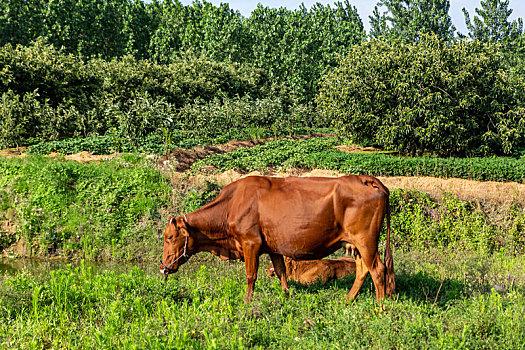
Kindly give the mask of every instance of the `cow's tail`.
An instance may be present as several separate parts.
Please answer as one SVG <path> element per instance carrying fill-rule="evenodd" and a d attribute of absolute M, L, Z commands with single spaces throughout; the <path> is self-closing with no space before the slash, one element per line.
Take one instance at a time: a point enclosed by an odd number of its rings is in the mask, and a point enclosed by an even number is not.
<path fill-rule="evenodd" d="M 386 282 L 386 286 L 385 291 L 388 296 L 392 296 L 395 290 L 395 279 L 393 259 L 392 252 L 390 246 L 390 221 L 391 213 L 389 197 L 390 196 L 390 192 L 386 186 L 384 186 L 380 180 L 374 177 L 368 176 L 363 176 L 363 183 L 366 185 L 370 185 L 373 187 L 377 188 L 384 193 L 386 200 L 385 207 L 386 215 L 387 237 L 385 253 L 385 258 L 384 256 L 386 270 L 385 273 Z"/>
<path fill-rule="evenodd" d="M 389 200 L 389 193 L 387 193 L 386 200 L 386 215 L 387 237 L 386 246 L 384 260 L 385 260 L 386 274 L 386 294 L 391 297 L 395 290 L 395 277 L 393 259 L 392 252 L 390 246 L 390 220 L 391 212 Z"/>

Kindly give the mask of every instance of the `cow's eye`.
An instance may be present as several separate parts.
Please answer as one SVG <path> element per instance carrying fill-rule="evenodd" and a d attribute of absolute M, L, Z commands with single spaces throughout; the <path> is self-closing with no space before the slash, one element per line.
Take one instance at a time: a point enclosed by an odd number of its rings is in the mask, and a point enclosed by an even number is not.
<path fill-rule="evenodd" d="M 170 240 L 174 237 L 172 236 L 170 236 L 169 235 L 168 240 Z"/>

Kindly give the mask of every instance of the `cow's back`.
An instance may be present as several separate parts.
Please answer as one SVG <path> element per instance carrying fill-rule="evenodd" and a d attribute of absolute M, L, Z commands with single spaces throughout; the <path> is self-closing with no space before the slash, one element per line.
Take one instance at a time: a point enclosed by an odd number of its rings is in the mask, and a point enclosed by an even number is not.
<path fill-rule="evenodd" d="M 319 280 L 323 283 L 325 283 L 333 279 L 340 279 L 356 271 L 355 259 L 348 257 L 344 257 L 336 259 L 303 260 L 293 260 L 285 256 L 286 271 L 288 278 L 304 284 L 309 284 Z"/>
<path fill-rule="evenodd" d="M 367 177 L 349 175 L 337 178 L 319 178 L 315 177 L 305 178 L 292 177 L 284 178 L 274 178 L 251 176 L 238 181 L 230 204 L 229 217 L 230 222 L 240 234 L 257 226 L 264 242 L 263 249 L 297 259 L 317 259 L 330 254 L 339 248 L 338 243 L 341 239 L 345 226 L 351 229 L 360 225 L 367 225 L 362 223 L 377 207 L 376 201 L 380 200 L 385 195 L 377 188 L 367 184 Z M 354 222 L 356 217 L 361 222 Z"/>

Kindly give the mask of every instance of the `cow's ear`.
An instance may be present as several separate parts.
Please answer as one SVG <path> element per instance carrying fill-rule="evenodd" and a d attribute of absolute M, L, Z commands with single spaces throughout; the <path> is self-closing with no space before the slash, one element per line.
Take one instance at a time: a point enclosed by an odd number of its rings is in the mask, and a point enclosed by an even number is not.
<path fill-rule="evenodd" d="M 170 217 L 169 220 L 169 225 L 176 225 L 176 218 L 174 217 Z"/>
<path fill-rule="evenodd" d="M 188 227 L 183 217 L 179 217 L 175 218 L 177 228 L 181 235 L 185 236 L 189 236 Z"/>

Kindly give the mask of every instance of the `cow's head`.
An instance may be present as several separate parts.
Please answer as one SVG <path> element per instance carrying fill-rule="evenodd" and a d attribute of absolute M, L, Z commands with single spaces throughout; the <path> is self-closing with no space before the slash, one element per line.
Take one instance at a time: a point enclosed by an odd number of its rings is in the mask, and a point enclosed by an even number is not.
<path fill-rule="evenodd" d="M 275 269 L 273 265 L 274 264 L 272 264 L 268 266 L 265 270 L 266 273 L 269 277 L 276 276 Z"/>
<path fill-rule="evenodd" d="M 170 217 L 169 221 L 164 233 L 164 242 L 163 257 L 160 268 L 161 273 L 167 275 L 176 272 L 180 266 L 186 262 L 192 253 L 190 249 L 193 245 L 192 239 L 189 234 L 189 228 L 187 222 L 184 217 Z"/>

